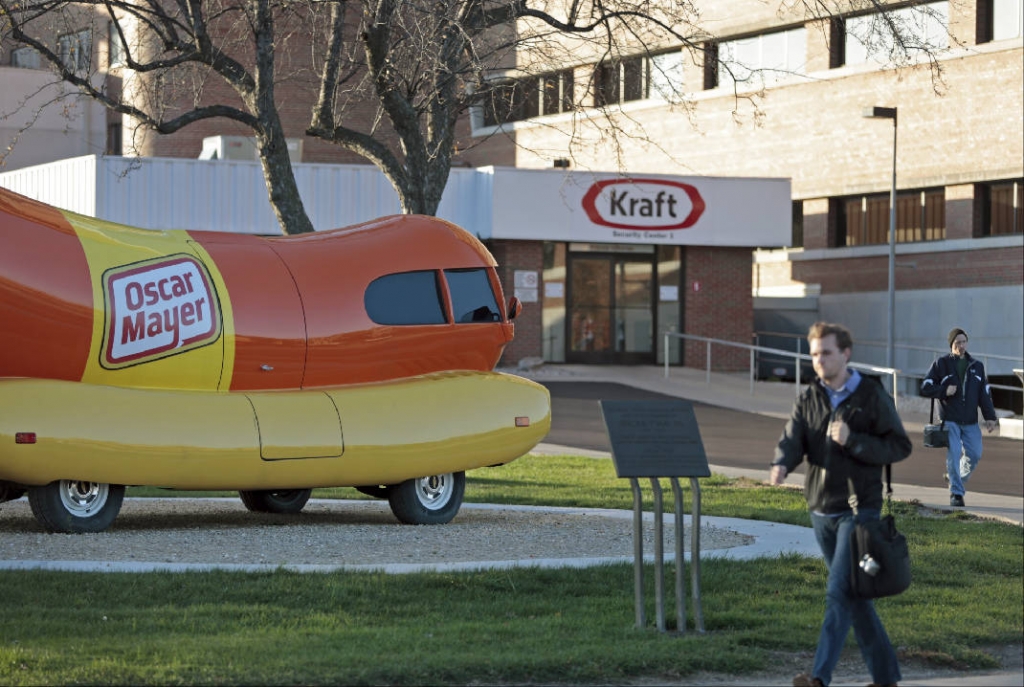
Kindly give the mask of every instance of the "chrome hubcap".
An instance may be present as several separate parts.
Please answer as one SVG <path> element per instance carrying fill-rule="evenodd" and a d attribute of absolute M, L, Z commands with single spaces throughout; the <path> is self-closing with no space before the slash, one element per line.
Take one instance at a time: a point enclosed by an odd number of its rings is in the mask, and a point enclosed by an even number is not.
<path fill-rule="evenodd" d="M 104 506 L 107 501 L 109 493 L 109 485 L 98 483 L 70 480 L 61 480 L 59 487 L 61 503 L 68 512 L 78 517 L 88 517 L 94 514 Z"/>
<path fill-rule="evenodd" d="M 439 510 L 445 507 L 452 497 L 453 485 L 453 475 L 448 473 L 420 478 L 416 482 L 416 489 L 417 497 L 423 507 L 429 510 Z"/>

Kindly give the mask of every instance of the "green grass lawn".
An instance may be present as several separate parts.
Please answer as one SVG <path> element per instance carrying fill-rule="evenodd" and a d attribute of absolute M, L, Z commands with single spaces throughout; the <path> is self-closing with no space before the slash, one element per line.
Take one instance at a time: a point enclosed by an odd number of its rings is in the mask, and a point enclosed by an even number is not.
<path fill-rule="evenodd" d="M 405 684 L 572 683 L 615 682 L 641 676 L 684 676 L 699 671 L 740 673 L 770 668 L 771 651 L 812 651 L 823 611 L 825 570 L 818 559 L 786 557 L 742 562 L 702 560 L 702 600 L 706 633 L 666 634 L 634 628 L 633 571 L 630 564 L 583 569 L 497 571 L 403 575 L 368 573 L 202 573 L 112 574 L 0 571 L 3 604 L 0 625 L 0 685 L 102 684 Z M 901 657 L 925 659 L 938 665 L 977 669 L 996 667 L 984 648 L 1022 642 L 1024 540 L 1021 527 L 974 519 L 962 513 L 926 514 L 912 504 L 897 504 L 898 524 L 910 541 L 915 581 L 907 593 L 877 605 Z M 507 466 L 470 473 L 467 501 L 631 509 L 632 497 L 627 481 L 615 478 L 610 461 L 564 456 L 528 456 Z M 702 481 L 702 514 L 809 524 L 800 491 L 717 477 Z M 354 490 L 318 490 L 316 496 L 357 497 Z M 672 583 L 667 584 L 666 614 L 673 617 Z M 133 495 L 169 492 L 132 490 Z"/>

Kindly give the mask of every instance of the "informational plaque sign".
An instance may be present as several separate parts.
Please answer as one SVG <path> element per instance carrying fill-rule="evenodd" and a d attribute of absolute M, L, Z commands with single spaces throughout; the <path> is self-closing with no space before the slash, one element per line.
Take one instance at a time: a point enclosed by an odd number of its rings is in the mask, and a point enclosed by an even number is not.
<path fill-rule="evenodd" d="M 636 623 L 638 628 L 645 628 L 644 573 L 642 518 L 643 505 L 639 478 L 649 478 L 654 495 L 655 592 L 656 624 L 659 631 L 666 632 L 664 581 L 663 521 L 664 515 L 660 482 L 663 477 L 670 481 L 675 501 L 676 627 L 678 632 L 685 632 L 687 615 L 685 610 L 683 538 L 683 503 L 678 478 L 689 477 L 693 502 L 692 524 L 691 565 L 695 627 L 700 632 L 704 632 L 702 607 L 700 598 L 700 488 L 697 478 L 711 475 L 691 402 L 680 399 L 655 401 L 599 401 L 612 449 L 612 457 L 617 476 L 630 479 L 634 498 L 633 531 Z"/>
<path fill-rule="evenodd" d="M 646 477 L 710 477 L 711 473 L 691 402 L 680 399 L 649 401 L 625 400 L 621 401 L 605 400 L 599 401 L 612 449 L 612 456 L 617 475 L 621 478 Z"/>

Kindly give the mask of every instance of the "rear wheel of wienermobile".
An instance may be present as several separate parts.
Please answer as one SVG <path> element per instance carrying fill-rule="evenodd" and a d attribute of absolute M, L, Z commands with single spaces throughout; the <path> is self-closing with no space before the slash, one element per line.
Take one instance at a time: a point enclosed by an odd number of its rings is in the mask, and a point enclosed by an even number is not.
<path fill-rule="evenodd" d="M 447 473 L 408 480 L 388 487 L 388 498 L 391 509 L 396 518 L 406 524 L 428 525 L 448 523 L 456 516 L 462 504 L 465 488 L 465 472 Z"/>
<path fill-rule="evenodd" d="M 302 510 L 311 496 L 311 489 L 294 489 L 290 490 L 262 490 L 238 491 L 242 501 L 248 511 L 279 514 L 296 514 Z"/>
<path fill-rule="evenodd" d="M 39 523 L 50 532 L 79 534 L 101 532 L 111 525 L 121 509 L 125 490 L 124 486 L 76 480 L 58 480 L 42 486 L 28 488 L 28 498 L 33 514 Z"/>

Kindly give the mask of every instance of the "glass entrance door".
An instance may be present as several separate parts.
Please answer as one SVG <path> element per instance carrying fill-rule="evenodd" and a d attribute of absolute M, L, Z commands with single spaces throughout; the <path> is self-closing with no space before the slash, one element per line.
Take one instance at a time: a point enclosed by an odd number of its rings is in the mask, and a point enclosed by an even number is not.
<path fill-rule="evenodd" d="M 566 362 L 587 363 L 654 363 L 653 262 L 649 256 L 588 254 L 569 256 L 569 316 L 567 320 L 569 349 L 566 353 Z"/>

